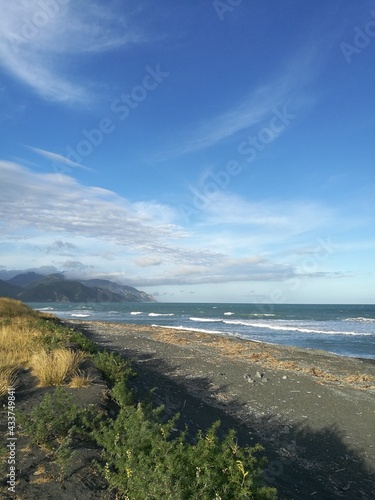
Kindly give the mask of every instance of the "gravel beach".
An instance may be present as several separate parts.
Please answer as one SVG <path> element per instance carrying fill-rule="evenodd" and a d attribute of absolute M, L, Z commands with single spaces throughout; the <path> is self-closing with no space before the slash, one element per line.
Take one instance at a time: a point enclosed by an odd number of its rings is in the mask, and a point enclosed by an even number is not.
<path fill-rule="evenodd" d="M 375 364 L 373 360 L 341 357 L 326 352 L 266 344 L 218 335 L 146 326 L 86 321 L 64 321 L 67 325 L 76 327 L 101 346 L 117 352 L 132 360 L 138 375 L 133 382 L 135 390 L 143 396 L 152 388 L 156 402 L 165 405 L 166 418 L 176 412 L 180 412 L 180 426 L 188 425 L 193 436 L 197 428 L 205 429 L 219 418 L 222 432 L 235 428 L 241 444 L 262 443 L 269 461 L 264 473 L 265 480 L 279 489 L 280 498 L 300 499 L 311 498 L 339 498 L 356 499 L 375 498 Z"/>

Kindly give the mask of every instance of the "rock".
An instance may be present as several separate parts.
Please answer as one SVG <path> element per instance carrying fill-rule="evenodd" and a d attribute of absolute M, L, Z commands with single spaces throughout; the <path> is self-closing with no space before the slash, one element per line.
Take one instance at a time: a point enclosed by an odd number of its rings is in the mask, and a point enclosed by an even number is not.
<path fill-rule="evenodd" d="M 250 383 L 255 383 L 255 379 L 254 381 L 250 376 L 251 375 L 245 374 L 244 377 L 245 380 Z"/>

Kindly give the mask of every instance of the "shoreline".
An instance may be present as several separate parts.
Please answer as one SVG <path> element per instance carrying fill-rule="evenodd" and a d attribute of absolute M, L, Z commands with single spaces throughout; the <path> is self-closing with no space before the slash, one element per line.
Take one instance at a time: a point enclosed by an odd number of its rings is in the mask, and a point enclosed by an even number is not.
<path fill-rule="evenodd" d="M 341 354 L 322 349 L 317 349 L 309 347 L 300 347 L 289 344 L 281 344 L 253 339 L 240 334 L 223 332 L 212 330 L 184 327 L 179 327 L 160 325 L 155 324 L 147 325 L 128 323 L 120 323 L 97 320 L 82 320 L 94 323 L 123 324 L 127 326 L 146 326 L 152 328 L 158 328 L 181 331 L 206 334 L 214 336 L 216 335 L 227 338 L 238 339 L 248 342 L 274 346 L 278 348 L 289 348 L 304 351 L 311 351 L 315 352 L 326 353 L 329 355 L 350 359 L 362 360 L 375 365 L 375 358 L 360 357 L 360 356 Z M 62 321 L 70 321 L 69 319 L 65 319 Z M 71 321 L 75 321 L 75 317 L 74 319 Z"/>
<path fill-rule="evenodd" d="M 368 498 L 375 493 L 375 435 L 373 422 L 375 418 L 375 364 L 372 359 L 345 357 L 323 351 L 255 342 L 236 337 L 149 326 L 73 319 L 60 321 L 65 324 L 77 328 L 103 348 L 116 351 L 132 361 L 139 375 L 136 379 L 137 390 L 144 393 L 156 386 L 154 393 L 157 403 L 165 405 L 167 416 L 179 411 L 182 424 L 205 426 L 205 421 L 217 418 L 240 433 L 241 441 L 253 444 L 260 442 L 265 446 L 270 462 L 264 476 L 287 498 L 304 498 L 315 494 L 321 498 Z"/>

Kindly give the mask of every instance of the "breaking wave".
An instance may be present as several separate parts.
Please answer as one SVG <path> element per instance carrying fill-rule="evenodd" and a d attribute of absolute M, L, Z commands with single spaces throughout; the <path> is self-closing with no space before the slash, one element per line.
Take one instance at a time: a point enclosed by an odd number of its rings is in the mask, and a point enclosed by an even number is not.
<path fill-rule="evenodd" d="M 174 314 L 172 313 L 154 313 L 152 312 L 147 315 L 150 317 L 159 317 L 174 316 Z"/>

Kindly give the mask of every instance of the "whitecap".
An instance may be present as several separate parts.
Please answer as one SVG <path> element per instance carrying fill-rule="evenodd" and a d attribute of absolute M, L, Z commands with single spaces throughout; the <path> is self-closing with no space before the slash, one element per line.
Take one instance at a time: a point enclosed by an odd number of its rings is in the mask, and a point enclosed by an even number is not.
<path fill-rule="evenodd" d="M 220 322 L 224 321 L 222 319 L 212 318 L 206 318 L 190 317 L 189 320 L 196 322 Z"/>
<path fill-rule="evenodd" d="M 91 315 L 89 314 L 84 314 L 76 313 L 72 313 L 71 316 L 74 317 L 88 317 Z"/>
<path fill-rule="evenodd" d="M 143 314 L 143 312 L 135 311 L 130 312 L 131 315 L 139 315 Z"/>
<path fill-rule="evenodd" d="M 259 317 L 257 316 L 262 317 L 274 317 L 275 315 L 276 314 L 266 313 L 254 313 L 250 316 Z"/>
<path fill-rule="evenodd" d="M 147 315 L 151 317 L 168 316 L 174 316 L 174 314 L 172 313 L 150 313 Z"/>
<path fill-rule="evenodd" d="M 229 316 L 233 315 L 235 313 L 231 312 L 224 312 L 224 315 Z"/>
<path fill-rule="evenodd" d="M 369 322 L 367 323 L 375 322 L 375 319 L 373 318 L 358 317 L 355 317 L 351 318 L 346 318 L 345 321 L 350 322 L 348 321 L 361 322 Z"/>

